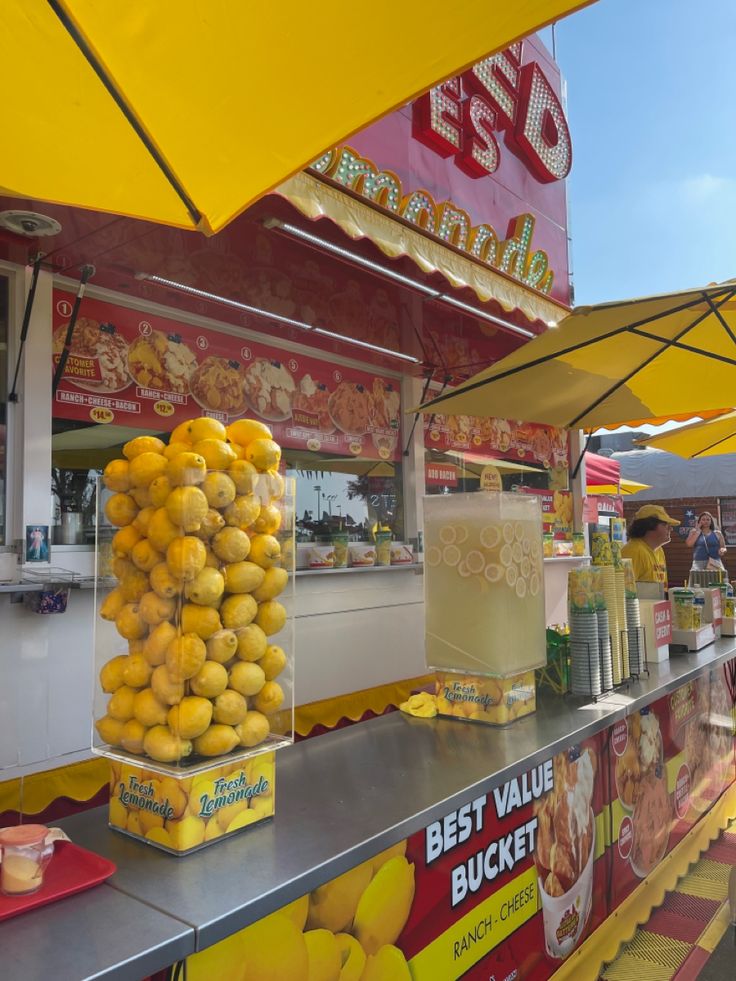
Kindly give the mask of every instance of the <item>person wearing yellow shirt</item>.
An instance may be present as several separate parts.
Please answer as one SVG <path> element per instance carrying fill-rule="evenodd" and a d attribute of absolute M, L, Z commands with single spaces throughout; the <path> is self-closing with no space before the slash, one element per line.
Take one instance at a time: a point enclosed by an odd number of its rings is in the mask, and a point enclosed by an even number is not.
<path fill-rule="evenodd" d="M 642 582 L 657 582 L 667 586 L 667 569 L 663 548 L 671 539 L 672 527 L 681 524 L 678 520 L 671 517 L 661 505 L 648 504 L 639 508 L 629 529 L 629 540 L 621 552 L 622 556 L 632 559 L 635 579 Z"/>

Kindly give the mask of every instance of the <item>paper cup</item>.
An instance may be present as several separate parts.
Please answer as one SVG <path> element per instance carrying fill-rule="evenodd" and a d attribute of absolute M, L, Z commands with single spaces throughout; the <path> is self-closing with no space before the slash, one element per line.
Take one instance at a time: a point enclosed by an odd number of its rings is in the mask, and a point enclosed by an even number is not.
<path fill-rule="evenodd" d="M 549 896 L 544 890 L 541 878 L 538 883 L 542 906 L 546 951 L 551 958 L 562 960 L 572 953 L 587 924 L 592 907 L 593 873 L 596 828 L 595 817 L 591 808 L 590 817 L 592 830 L 590 852 L 585 866 L 577 882 L 563 896 L 555 897 Z"/>

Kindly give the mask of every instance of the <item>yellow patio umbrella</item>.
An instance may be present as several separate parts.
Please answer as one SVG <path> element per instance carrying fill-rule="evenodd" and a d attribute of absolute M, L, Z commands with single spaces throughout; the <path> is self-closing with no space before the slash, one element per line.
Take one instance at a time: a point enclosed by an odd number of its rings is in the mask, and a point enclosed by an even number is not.
<path fill-rule="evenodd" d="M 650 489 L 652 485 L 642 484 L 622 477 L 618 485 L 614 484 L 591 485 L 587 485 L 586 492 L 589 495 L 633 495 L 644 490 Z"/>
<path fill-rule="evenodd" d="M 736 410 L 706 421 L 701 421 L 637 441 L 639 444 L 667 451 L 685 458 L 694 458 L 732 453 L 736 452 Z"/>
<path fill-rule="evenodd" d="M 658 417 L 686 416 L 731 406 L 736 388 L 736 280 L 720 284 L 664 295 L 577 308 L 556 329 L 551 329 L 461 385 L 421 405 L 420 411 L 520 419 L 570 428 L 590 429 Z"/>
<path fill-rule="evenodd" d="M 266 3 L 221 0 L 129 0 L 123 4 L 93 0 L 3 0 L 0 17 L 4 45 L 0 68 L 0 85 L 5 93 L 3 126 L 6 133 L 0 165 L 0 193 L 121 214 L 210 233 L 218 231 L 255 200 L 312 161 L 327 148 L 448 77 L 593 0 L 410 0 L 334 5 L 294 0 Z"/>

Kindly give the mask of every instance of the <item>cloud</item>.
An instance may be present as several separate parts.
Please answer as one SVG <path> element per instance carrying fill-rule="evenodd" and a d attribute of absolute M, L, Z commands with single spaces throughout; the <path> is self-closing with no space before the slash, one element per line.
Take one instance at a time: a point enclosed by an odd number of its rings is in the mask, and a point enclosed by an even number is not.
<path fill-rule="evenodd" d="M 707 173 L 681 179 L 677 186 L 679 193 L 687 202 L 694 204 L 703 204 L 725 196 L 730 196 L 736 192 L 736 180 L 717 176 Z"/>

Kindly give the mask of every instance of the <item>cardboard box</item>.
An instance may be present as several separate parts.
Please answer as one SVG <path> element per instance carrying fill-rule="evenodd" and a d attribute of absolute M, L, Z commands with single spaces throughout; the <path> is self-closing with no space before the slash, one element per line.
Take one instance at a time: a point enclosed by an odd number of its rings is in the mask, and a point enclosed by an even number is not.
<path fill-rule="evenodd" d="M 178 856 L 187 854 L 230 836 L 272 816 L 275 810 L 275 752 L 265 752 L 233 764 L 222 764 L 190 776 L 184 771 L 168 774 L 132 764 L 111 761 L 109 826 L 147 844 Z"/>
<path fill-rule="evenodd" d="M 437 671 L 436 676 L 436 687 L 438 714 L 445 717 L 500 726 L 506 725 L 536 710 L 535 671 L 529 671 L 507 678 L 496 678 L 488 676 L 470 675 L 461 672 Z"/>

